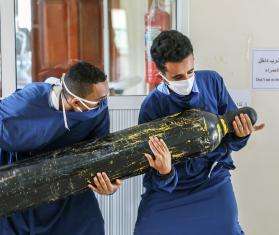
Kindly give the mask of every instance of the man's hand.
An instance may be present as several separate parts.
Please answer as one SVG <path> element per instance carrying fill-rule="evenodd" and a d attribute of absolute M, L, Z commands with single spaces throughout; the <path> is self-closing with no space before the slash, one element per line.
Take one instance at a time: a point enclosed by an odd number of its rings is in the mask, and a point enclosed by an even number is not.
<path fill-rule="evenodd" d="M 264 128 L 265 124 L 263 123 L 259 125 L 255 125 L 253 126 L 251 121 L 248 115 L 246 114 L 241 114 L 238 116 L 236 116 L 234 122 L 233 120 L 233 125 L 235 133 L 236 136 L 242 138 L 240 137 L 245 137 L 251 134 L 252 132 L 261 130 Z"/>
<path fill-rule="evenodd" d="M 168 148 L 163 140 L 161 138 L 160 140 L 156 137 L 150 137 L 149 144 L 150 148 L 152 151 L 154 155 L 154 157 L 149 154 L 145 154 L 150 166 L 151 167 L 157 170 L 161 175 L 165 175 L 170 173 L 171 171 L 172 166 L 171 163 L 171 155 Z"/>
<path fill-rule="evenodd" d="M 97 176 L 94 177 L 94 184 L 96 185 L 89 184 L 88 186 L 92 191 L 96 192 L 101 195 L 110 195 L 116 192 L 122 184 L 122 181 L 118 179 L 116 181 L 114 184 L 112 184 L 106 173 L 102 172 L 103 173 L 97 173 Z"/>

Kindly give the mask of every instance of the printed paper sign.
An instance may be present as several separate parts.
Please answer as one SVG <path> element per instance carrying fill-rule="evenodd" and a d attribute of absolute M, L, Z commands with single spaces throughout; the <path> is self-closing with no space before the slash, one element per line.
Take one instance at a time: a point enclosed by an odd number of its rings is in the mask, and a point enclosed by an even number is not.
<path fill-rule="evenodd" d="M 279 49 L 277 50 L 270 50 L 254 49 L 253 52 L 253 67 L 252 71 L 253 75 L 253 88 L 256 89 L 279 89 Z"/>

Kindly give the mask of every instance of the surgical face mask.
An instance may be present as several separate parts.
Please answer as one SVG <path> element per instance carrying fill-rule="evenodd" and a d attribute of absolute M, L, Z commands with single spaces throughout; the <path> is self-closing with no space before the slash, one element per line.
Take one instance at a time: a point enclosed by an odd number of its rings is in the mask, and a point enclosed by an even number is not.
<path fill-rule="evenodd" d="M 185 80 L 177 81 L 169 81 L 164 75 L 160 74 L 162 77 L 166 82 L 169 88 L 176 93 L 183 96 L 188 95 L 191 93 L 193 87 L 195 76 L 194 74 L 189 78 Z"/>
<path fill-rule="evenodd" d="M 79 101 L 87 110 L 88 111 L 96 109 L 99 107 L 99 102 L 94 101 L 90 101 L 86 99 L 84 99 L 72 93 L 68 88 L 65 83 L 64 78 L 65 74 L 63 74 L 61 79 L 61 83 L 62 87 L 64 87 L 67 92 L 68 93 Z M 66 114 L 65 105 L 63 101 L 62 99 L 62 101 L 63 115 L 65 127 L 66 129 L 70 130 L 68 124 Z M 86 103 L 93 105 L 95 107 L 89 107 Z M 83 112 L 81 108 L 79 107 L 76 108 L 81 112 Z M 63 91 L 61 94 L 62 95 Z M 64 97 L 66 100 L 65 96 Z"/>

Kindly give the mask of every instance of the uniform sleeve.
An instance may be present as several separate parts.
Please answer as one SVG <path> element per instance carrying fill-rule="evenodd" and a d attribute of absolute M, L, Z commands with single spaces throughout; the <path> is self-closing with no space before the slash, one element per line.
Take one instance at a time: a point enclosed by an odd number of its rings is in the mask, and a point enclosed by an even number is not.
<path fill-rule="evenodd" d="M 37 145 L 42 145 L 42 135 L 38 135 L 39 132 L 34 132 L 30 131 L 32 127 L 31 124 L 26 122 L 25 118 L 20 119 L 12 115 L 8 116 L 7 112 L 3 111 L 3 106 L 1 103 L 0 108 L 0 148 L 6 151 L 13 152 L 23 151 L 27 151 L 33 148 L 37 147 Z M 21 131 L 26 129 L 29 131 Z M 33 141 L 36 140 L 36 143 Z"/>
<path fill-rule="evenodd" d="M 139 115 L 138 124 L 141 124 L 152 121 L 161 117 L 162 115 L 162 113 L 160 111 L 160 106 L 159 101 L 155 101 L 158 100 L 151 96 L 151 97 L 148 96 L 142 103 Z"/>
<path fill-rule="evenodd" d="M 55 135 L 55 131 L 51 132 L 46 138 L 46 133 L 42 124 L 40 120 L 48 119 L 40 113 L 37 114 L 40 115 L 40 119 L 36 119 L 34 115 L 35 113 L 40 111 L 40 105 L 44 104 L 48 105 L 48 99 L 44 99 L 44 94 L 49 91 L 52 86 L 48 85 L 47 89 L 43 89 L 36 84 L 28 84 L 24 89 L 18 90 L 0 101 L 0 147 L 6 151 L 13 152 L 25 152 L 31 150 L 37 149 L 45 145 L 49 139 Z"/>
<path fill-rule="evenodd" d="M 154 169 L 151 169 L 149 173 L 150 177 L 151 177 L 150 184 L 150 188 L 151 188 L 156 191 L 158 191 L 162 190 L 170 193 L 175 189 L 178 182 L 178 175 L 176 170 L 174 166 L 172 166 L 172 168 L 171 172 L 167 175 L 160 175 L 159 172 Z"/>
<path fill-rule="evenodd" d="M 162 190 L 171 193 L 175 188 L 177 184 L 178 180 L 178 175 L 174 166 L 172 166 L 172 168 L 171 172 L 167 175 L 160 175 L 159 172 L 152 168 L 145 174 L 144 181 L 144 186 L 148 188 L 156 191 L 160 191 Z M 163 115 L 162 114 L 159 109 L 159 105 L 157 101 L 156 101 L 151 97 L 147 97 L 144 101 L 141 107 L 139 117 L 138 123 L 141 124 L 152 121 L 161 117 Z"/>
<path fill-rule="evenodd" d="M 227 89 L 221 76 L 217 73 L 216 74 L 217 80 L 217 84 L 218 104 L 218 114 L 221 115 L 225 114 L 226 112 L 231 111 L 237 110 L 237 107 L 230 95 Z M 231 151 L 238 151 L 244 147 L 246 145 L 250 135 L 246 137 L 242 138 L 237 137 L 235 134 L 231 133 L 232 134 L 228 134 L 223 140 L 223 143 L 225 143 Z"/>

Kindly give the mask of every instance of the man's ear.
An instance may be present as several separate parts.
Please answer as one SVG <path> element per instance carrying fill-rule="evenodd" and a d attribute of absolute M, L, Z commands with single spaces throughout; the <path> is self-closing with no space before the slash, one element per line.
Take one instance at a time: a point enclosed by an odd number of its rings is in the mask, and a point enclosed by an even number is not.
<path fill-rule="evenodd" d="M 78 99 L 74 97 L 68 97 L 67 100 L 68 104 L 73 107 L 77 107 L 79 103 Z"/>

